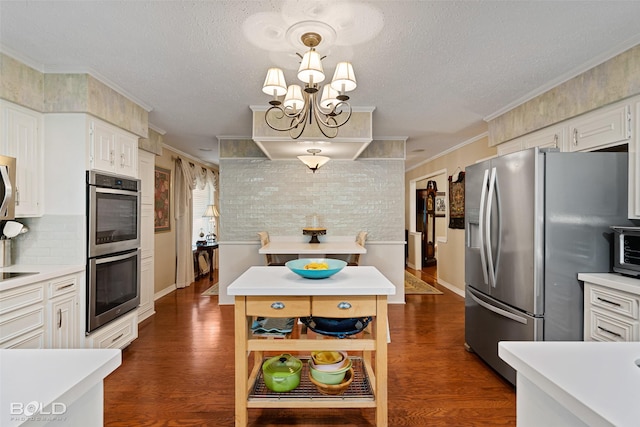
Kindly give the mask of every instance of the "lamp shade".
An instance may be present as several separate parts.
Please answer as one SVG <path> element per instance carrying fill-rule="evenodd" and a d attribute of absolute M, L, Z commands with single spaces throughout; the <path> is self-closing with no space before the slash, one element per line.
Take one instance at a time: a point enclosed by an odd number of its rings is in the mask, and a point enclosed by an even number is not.
<path fill-rule="evenodd" d="M 287 88 L 283 72 L 280 68 L 269 68 L 262 89 L 265 94 L 276 96 L 281 96 L 286 94 Z"/>
<path fill-rule="evenodd" d="M 327 84 L 323 86 L 321 99 L 320 106 L 324 108 L 329 109 L 336 105 L 339 102 L 337 98 L 338 92 L 331 87 L 331 86 Z"/>
<path fill-rule="evenodd" d="M 307 52 L 304 55 L 298 71 L 298 78 L 305 83 L 310 84 L 324 82 L 325 77 L 319 53 L 312 48 Z"/>
<path fill-rule="evenodd" d="M 302 88 L 298 85 L 290 85 L 287 89 L 286 96 L 284 100 L 284 106 L 286 109 L 290 109 L 294 112 L 300 111 L 304 107 L 305 101 L 302 92 Z"/>
<path fill-rule="evenodd" d="M 330 158 L 325 156 L 311 155 L 304 155 L 296 157 L 300 160 L 308 167 L 315 172 L 315 170 L 319 168 L 328 162 Z"/>
<path fill-rule="evenodd" d="M 337 64 L 331 84 L 332 88 L 337 91 L 342 92 L 346 92 L 354 90 L 357 86 L 355 74 L 351 62 L 341 62 Z"/>
<path fill-rule="evenodd" d="M 208 217 L 212 218 L 215 217 L 219 217 L 220 215 L 215 205 L 208 205 L 203 216 L 204 217 Z"/>

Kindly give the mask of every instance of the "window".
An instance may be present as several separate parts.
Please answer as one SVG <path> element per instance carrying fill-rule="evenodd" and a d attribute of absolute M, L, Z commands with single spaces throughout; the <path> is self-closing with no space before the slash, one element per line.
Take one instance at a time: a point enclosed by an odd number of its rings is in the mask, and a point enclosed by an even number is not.
<path fill-rule="evenodd" d="M 215 233 L 214 228 L 214 222 L 209 220 L 213 218 L 203 217 L 204 214 L 208 205 L 214 204 L 214 190 L 211 184 L 207 183 L 203 190 L 196 188 L 192 191 L 193 217 L 192 244 L 195 245 L 197 240 L 205 240 L 206 236 L 209 232 Z M 203 237 L 200 236 L 200 232 L 204 233 Z"/>

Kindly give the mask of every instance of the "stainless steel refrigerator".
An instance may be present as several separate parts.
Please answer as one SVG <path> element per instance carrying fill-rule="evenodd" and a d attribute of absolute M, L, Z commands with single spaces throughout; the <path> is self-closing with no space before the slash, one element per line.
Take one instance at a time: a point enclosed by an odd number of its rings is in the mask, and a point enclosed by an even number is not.
<path fill-rule="evenodd" d="M 611 225 L 631 223 L 627 218 L 627 153 L 564 153 L 534 148 L 487 160 L 466 168 L 465 183 L 465 340 L 467 346 L 510 382 L 515 385 L 515 371 L 498 357 L 497 342 L 508 340 L 578 341 L 583 339 L 583 287 L 576 277 L 579 272 L 610 272 Z"/>

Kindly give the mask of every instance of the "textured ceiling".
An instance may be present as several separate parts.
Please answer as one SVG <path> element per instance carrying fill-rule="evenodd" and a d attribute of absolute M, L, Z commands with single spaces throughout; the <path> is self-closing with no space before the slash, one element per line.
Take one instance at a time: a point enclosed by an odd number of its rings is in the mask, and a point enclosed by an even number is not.
<path fill-rule="evenodd" d="M 487 131 L 485 118 L 515 105 L 635 45 L 640 43 L 640 1 L 322 1 L 0 1 L 0 50 L 44 72 L 90 72 L 150 110 L 150 123 L 165 132 L 165 143 L 206 162 L 218 163 L 217 136 L 251 137 L 251 105 L 265 105 L 269 98 L 260 91 L 268 66 L 283 67 L 289 83 L 294 83 L 297 46 L 292 46 L 286 35 L 287 28 L 298 21 L 319 20 L 336 29 L 331 45 L 319 45 L 327 74 L 331 74 L 336 61 L 352 60 L 358 79 L 358 87 L 351 95 L 352 106 L 374 107 L 373 138 L 407 137 L 407 168 Z"/>

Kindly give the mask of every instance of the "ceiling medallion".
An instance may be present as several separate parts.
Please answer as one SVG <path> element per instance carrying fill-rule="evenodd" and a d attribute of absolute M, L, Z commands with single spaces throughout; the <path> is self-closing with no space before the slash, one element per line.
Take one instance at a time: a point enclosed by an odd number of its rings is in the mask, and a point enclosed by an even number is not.
<path fill-rule="evenodd" d="M 346 93 L 353 90 L 358 86 L 351 62 L 341 62 L 337 64 L 332 80 L 329 84 L 319 85 L 326 79 L 321 62 L 323 58 L 315 49 L 323 40 L 322 35 L 313 31 L 307 31 L 300 36 L 300 40 L 309 50 L 303 55 L 297 54 L 301 59 L 300 65 L 297 76 L 304 84 L 304 88 L 295 84 L 287 86 L 282 69 L 278 68 L 269 68 L 263 87 L 263 92 L 273 97 L 270 102 L 271 106 L 265 113 L 265 120 L 268 126 L 276 131 L 289 132 L 291 138 L 296 139 L 301 136 L 307 123 L 315 121 L 322 134 L 328 138 L 335 138 L 338 133 L 338 128 L 349 122 L 352 112 Z"/>

